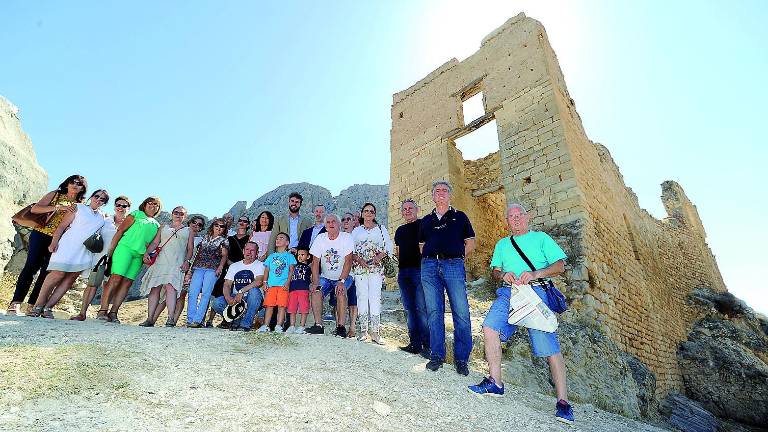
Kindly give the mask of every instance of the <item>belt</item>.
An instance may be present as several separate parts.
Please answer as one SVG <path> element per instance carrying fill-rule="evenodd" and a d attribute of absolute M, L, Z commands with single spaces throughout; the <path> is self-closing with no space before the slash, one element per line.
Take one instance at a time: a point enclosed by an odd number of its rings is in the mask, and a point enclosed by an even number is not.
<path fill-rule="evenodd" d="M 465 257 L 462 255 L 456 255 L 440 254 L 436 254 L 434 255 L 425 255 L 424 258 L 430 258 L 439 260 L 456 259 L 462 259 Z"/>

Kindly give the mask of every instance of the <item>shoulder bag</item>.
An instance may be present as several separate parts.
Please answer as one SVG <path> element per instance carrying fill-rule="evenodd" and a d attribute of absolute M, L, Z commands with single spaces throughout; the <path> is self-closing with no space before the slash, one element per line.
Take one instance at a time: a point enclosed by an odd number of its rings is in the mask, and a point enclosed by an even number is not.
<path fill-rule="evenodd" d="M 554 285 L 551 281 L 542 278 L 535 280 L 544 288 L 547 298 L 547 306 L 554 312 L 559 314 L 565 312 L 567 309 L 567 305 L 565 297 Z M 523 252 L 512 236 L 510 236 L 510 241 L 515 249 L 531 270 L 533 273 L 537 270 L 528 258 Z"/>
<path fill-rule="evenodd" d="M 44 213 L 32 213 L 31 210 L 36 203 L 32 203 L 18 211 L 17 213 L 12 216 L 12 221 L 21 226 L 36 229 L 42 228 L 46 226 L 55 213 L 55 211 Z M 48 204 L 50 206 L 59 197 L 59 193 L 57 191 Z"/>
<path fill-rule="evenodd" d="M 146 266 L 152 266 L 155 262 L 159 254 L 165 245 L 176 235 L 179 230 L 183 228 L 183 226 L 181 227 L 176 229 L 172 234 L 162 245 L 155 248 L 149 255 L 149 262 Z"/>
<path fill-rule="evenodd" d="M 388 278 L 396 277 L 397 273 L 398 267 L 398 262 L 397 258 L 393 256 L 386 251 L 386 241 L 384 237 L 383 231 L 380 225 L 378 226 L 382 238 L 383 246 L 385 252 L 385 256 L 381 262 L 383 275 Z"/>

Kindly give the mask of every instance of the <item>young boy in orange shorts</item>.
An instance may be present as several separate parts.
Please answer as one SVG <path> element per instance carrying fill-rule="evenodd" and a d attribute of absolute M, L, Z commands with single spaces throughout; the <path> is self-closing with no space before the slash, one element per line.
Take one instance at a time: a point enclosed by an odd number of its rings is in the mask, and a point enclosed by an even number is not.
<path fill-rule="evenodd" d="M 305 334 L 305 325 L 309 310 L 309 287 L 311 283 L 311 268 L 308 262 L 311 257 L 308 250 L 304 249 L 298 249 L 297 254 L 297 263 L 294 268 L 293 274 L 291 278 L 289 291 L 288 312 L 290 315 L 290 326 L 285 333 Z M 299 326 L 295 325 L 297 324 L 296 314 L 299 313 Z"/>
<path fill-rule="evenodd" d="M 258 329 L 259 332 L 270 332 L 268 324 L 270 321 L 275 308 L 277 308 L 277 324 L 274 329 L 275 332 L 283 332 L 282 324 L 285 319 L 286 308 L 288 304 L 290 277 L 293 273 L 294 267 L 297 262 L 295 258 L 287 249 L 290 240 L 288 234 L 281 232 L 276 235 L 275 244 L 275 252 L 268 256 L 264 263 L 265 269 L 264 278 L 267 282 L 267 288 L 264 300 L 264 305 L 266 310 L 265 314 L 264 325 Z"/>

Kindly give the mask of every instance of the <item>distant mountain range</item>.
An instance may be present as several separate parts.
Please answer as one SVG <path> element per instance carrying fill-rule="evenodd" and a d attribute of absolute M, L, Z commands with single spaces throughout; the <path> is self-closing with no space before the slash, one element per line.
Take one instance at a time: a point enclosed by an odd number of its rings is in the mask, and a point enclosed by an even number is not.
<path fill-rule="evenodd" d="M 291 192 L 299 192 L 303 198 L 303 204 L 300 212 L 303 216 L 312 217 L 313 208 L 317 204 L 323 204 L 328 212 L 337 214 L 341 217 L 346 212 L 357 212 L 365 202 L 372 202 L 376 207 L 377 211 L 376 220 L 383 225 L 387 225 L 388 207 L 388 185 L 355 184 L 341 191 L 339 195 L 334 197 L 329 190 L 321 186 L 304 182 L 282 185 L 257 198 L 248 206 L 247 201 L 237 201 L 229 211 L 236 218 L 244 214 L 253 220 L 261 211 L 268 210 L 276 216 L 287 214 L 288 197 Z"/>

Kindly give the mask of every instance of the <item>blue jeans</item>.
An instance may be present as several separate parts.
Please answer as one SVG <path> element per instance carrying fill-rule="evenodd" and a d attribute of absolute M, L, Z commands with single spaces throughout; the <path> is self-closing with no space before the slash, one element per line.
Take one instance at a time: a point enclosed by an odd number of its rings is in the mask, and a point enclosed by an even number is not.
<path fill-rule="evenodd" d="M 231 327 L 251 328 L 254 319 L 263 302 L 263 295 L 260 289 L 256 288 L 252 288 L 246 292 L 244 299 L 247 305 L 246 311 L 242 317 L 231 322 Z M 218 314 L 223 314 L 224 310 L 228 305 L 224 296 L 221 296 L 214 299 L 212 303 L 213 308 Z"/>
<path fill-rule="evenodd" d="M 409 337 L 411 345 L 420 349 L 424 348 L 429 349 L 429 335 L 428 316 L 424 293 L 421 282 L 421 268 L 403 268 L 398 270 L 398 283 L 400 290 L 402 303 L 405 310 L 407 322 Z"/>
<path fill-rule="evenodd" d="M 194 268 L 193 273 L 188 292 L 188 300 L 187 323 L 201 323 L 203 320 L 208 309 L 209 300 L 217 278 L 214 269 L 200 268 Z M 198 301 L 198 295 L 200 298 Z"/>
<path fill-rule="evenodd" d="M 486 316 L 483 325 L 498 332 L 502 342 L 506 342 L 517 330 L 517 326 L 508 323 L 508 319 L 511 289 L 508 287 L 500 287 L 496 292 L 498 297 L 493 303 Z M 548 357 L 561 352 L 560 345 L 558 339 L 557 332 L 551 333 L 529 328 L 528 332 L 533 354 L 537 357 Z M 547 304 L 546 294 L 543 288 L 539 286 L 531 286 L 537 295 Z"/>
<path fill-rule="evenodd" d="M 427 306 L 430 335 L 431 360 L 444 360 L 446 355 L 445 350 L 445 326 L 444 322 L 445 306 L 445 294 L 447 293 L 452 315 L 454 327 L 454 359 L 458 362 L 467 362 L 472 348 L 472 341 L 470 315 L 466 287 L 466 276 L 463 258 L 447 259 L 423 258 L 421 268 L 421 278 L 426 306 Z"/>

